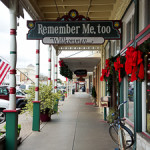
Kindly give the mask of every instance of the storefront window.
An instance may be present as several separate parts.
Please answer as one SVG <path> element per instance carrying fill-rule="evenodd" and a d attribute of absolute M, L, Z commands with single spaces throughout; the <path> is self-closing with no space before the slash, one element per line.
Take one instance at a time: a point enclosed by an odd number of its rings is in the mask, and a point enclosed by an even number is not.
<path fill-rule="evenodd" d="M 133 99 L 134 95 L 134 82 L 130 82 L 130 80 L 131 76 L 128 76 L 128 81 L 127 92 L 128 90 L 127 94 L 128 96 L 127 97 L 128 101 L 126 105 L 126 116 L 130 121 L 134 122 L 134 97 Z"/>
<path fill-rule="evenodd" d="M 146 103 L 146 120 L 147 124 L 146 129 L 149 134 L 150 132 L 150 53 L 149 53 L 146 60 L 146 71 L 147 69 L 146 74 L 147 74 L 146 79 L 147 86 L 146 87 L 146 96 L 147 94 Z"/>

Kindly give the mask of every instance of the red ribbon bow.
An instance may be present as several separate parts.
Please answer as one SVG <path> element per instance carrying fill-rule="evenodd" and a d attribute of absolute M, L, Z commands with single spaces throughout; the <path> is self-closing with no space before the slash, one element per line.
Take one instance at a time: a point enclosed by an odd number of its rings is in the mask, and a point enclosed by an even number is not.
<path fill-rule="evenodd" d="M 137 74 L 140 79 L 144 79 L 144 68 L 142 56 L 142 52 L 132 47 L 128 47 L 126 53 L 126 57 L 125 55 L 126 59 L 125 66 L 125 70 L 128 76 L 128 74 L 131 74 L 131 82 L 135 81 L 136 79 L 137 81 Z M 138 71 L 138 66 L 140 66 L 140 68 Z"/>
<path fill-rule="evenodd" d="M 107 59 L 105 61 L 105 69 L 102 69 L 102 76 L 100 77 L 100 81 L 103 81 L 105 76 L 108 77 L 109 77 L 110 71 L 110 63 L 109 65 L 110 61 L 111 60 Z"/>
<path fill-rule="evenodd" d="M 123 64 L 120 63 L 120 57 L 118 57 L 116 62 L 114 62 L 114 66 L 116 71 L 118 71 L 119 75 L 118 73 L 119 78 L 119 82 L 121 82 L 122 78 L 121 80 L 121 68 L 123 68 Z"/>
<path fill-rule="evenodd" d="M 60 60 L 59 63 L 60 67 L 63 67 L 64 65 L 64 64 L 63 60 Z"/>

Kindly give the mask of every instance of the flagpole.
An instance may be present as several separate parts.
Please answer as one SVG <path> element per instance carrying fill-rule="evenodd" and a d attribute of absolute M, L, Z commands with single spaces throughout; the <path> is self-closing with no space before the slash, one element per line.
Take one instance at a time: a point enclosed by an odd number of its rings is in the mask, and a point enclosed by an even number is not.
<path fill-rule="evenodd" d="M 36 83 L 27 76 L 27 75 L 17 68 L 15 69 L 17 70 L 25 76 L 33 82 L 31 83 L 35 83 L 34 84 Z M 0 58 L 7 62 L 9 64 L 10 64 L 6 59 L 1 56 L 0 57 Z"/>

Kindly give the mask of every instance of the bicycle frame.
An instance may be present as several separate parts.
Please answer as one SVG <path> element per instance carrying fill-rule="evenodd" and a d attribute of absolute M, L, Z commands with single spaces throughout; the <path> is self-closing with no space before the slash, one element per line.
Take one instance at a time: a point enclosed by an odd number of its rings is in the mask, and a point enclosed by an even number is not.
<path fill-rule="evenodd" d="M 125 139 L 124 132 L 121 126 L 122 123 L 120 118 L 119 115 L 117 121 L 118 133 L 118 137 L 119 149 L 121 150 L 125 150 L 126 148 L 126 144 Z M 118 106 L 118 111 L 120 108 L 120 107 L 126 103 L 128 102 L 126 101 L 122 103 Z"/>
<path fill-rule="evenodd" d="M 125 150 L 126 149 L 126 145 L 125 141 L 124 137 L 125 139 L 124 135 L 123 130 L 119 124 L 118 127 L 118 134 L 119 148 L 121 150 Z"/>

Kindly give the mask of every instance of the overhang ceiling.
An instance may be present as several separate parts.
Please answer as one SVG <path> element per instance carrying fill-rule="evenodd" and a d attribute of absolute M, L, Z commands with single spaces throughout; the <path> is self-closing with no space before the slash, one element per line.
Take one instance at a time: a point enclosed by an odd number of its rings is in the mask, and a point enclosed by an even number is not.
<path fill-rule="evenodd" d="M 77 70 L 87 70 L 87 72 L 93 72 L 95 65 L 96 67 L 98 63 L 99 65 L 100 59 L 100 57 L 88 57 L 84 58 L 83 57 L 79 58 L 60 58 L 60 60 L 64 60 L 63 61 L 69 68 L 72 72 L 76 71 Z"/>
<path fill-rule="evenodd" d="M 75 9 L 78 11 L 79 15 L 82 15 L 91 19 L 89 20 L 120 20 L 129 4 L 130 4 L 131 0 L 20 0 L 21 5 L 22 5 L 33 19 L 34 20 L 55 20 L 59 17 L 60 18 L 65 15 L 67 15 L 70 10 Z M 59 48 L 63 50 L 76 50 L 73 48 L 68 48 L 63 49 L 61 45 L 58 45 L 58 49 Z M 95 45 L 94 48 L 90 49 L 89 48 L 86 50 L 90 50 L 93 51 L 98 49 L 96 48 L 100 45 Z M 71 45 L 73 46 L 80 47 L 80 45 Z M 80 48 L 76 49 L 78 50 Z M 82 49 L 82 48 L 80 49 L 81 51 Z"/>
<path fill-rule="evenodd" d="M 92 20 L 111 20 L 120 19 L 131 1 L 132 0 L 20 0 L 23 6 L 26 10 L 31 16 L 34 20 L 55 20 L 59 17 L 61 17 L 65 15 L 72 9 L 76 9 L 79 13 L 81 15 L 88 17 Z"/>

